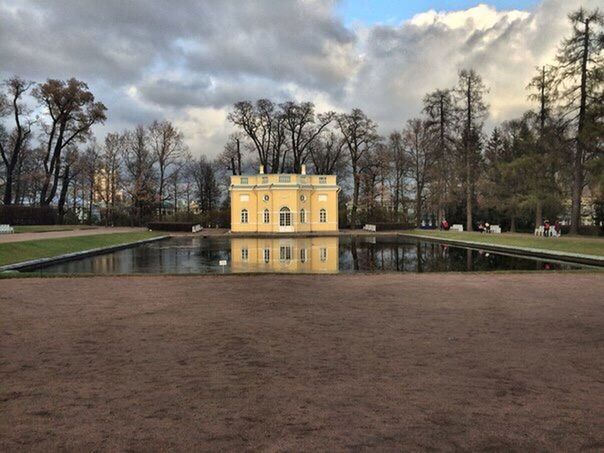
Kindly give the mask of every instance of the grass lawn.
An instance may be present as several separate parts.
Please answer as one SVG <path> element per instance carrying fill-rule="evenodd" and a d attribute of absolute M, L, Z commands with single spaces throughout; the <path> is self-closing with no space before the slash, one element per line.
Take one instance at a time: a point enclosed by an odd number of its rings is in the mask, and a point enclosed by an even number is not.
<path fill-rule="evenodd" d="M 564 236 L 560 238 L 550 238 L 538 237 L 528 234 L 511 233 L 493 234 L 483 234 L 475 232 L 461 232 L 426 230 L 414 230 L 407 233 L 412 234 L 422 235 L 455 240 L 462 240 L 508 246 L 529 248 L 599 256 L 604 256 L 604 238 L 572 236 Z"/>
<path fill-rule="evenodd" d="M 98 227 L 87 225 L 26 225 L 22 226 L 14 226 L 15 233 L 22 233 L 45 232 L 63 231 L 80 230 L 93 229 Z"/>
<path fill-rule="evenodd" d="M 128 243 L 163 235 L 161 233 L 153 232 L 134 232 L 132 233 L 124 233 L 104 234 L 63 238 L 35 240 L 0 244 L 0 266 L 10 264 L 41 258 L 49 257 L 91 249 Z"/>

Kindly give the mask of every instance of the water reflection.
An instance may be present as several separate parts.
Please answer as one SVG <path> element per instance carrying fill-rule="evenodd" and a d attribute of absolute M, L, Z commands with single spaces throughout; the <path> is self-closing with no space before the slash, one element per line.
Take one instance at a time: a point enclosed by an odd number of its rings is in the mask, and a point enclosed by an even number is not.
<path fill-rule="evenodd" d="M 338 260 L 339 254 L 337 237 L 315 237 L 311 238 L 231 238 L 231 272 L 268 272 L 291 273 L 334 273 L 338 271 Z"/>
<path fill-rule="evenodd" d="M 399 237 L 342 236 L 344 237 L 282 238 L 238 238 L 218 237 L 214 238 L 178 237 L 112 253 L 49 266 L 36 272 L 53 273 L 131 274 L 136 273 L 218 273 L 235 272 L 331 273 L 342 272 L 463 272 L 505 270 L 552 270 L 581 268 L 578 266 L 504 255 Z M 225 266 L 220 265 L 221 261 L 227 262 Z"/>

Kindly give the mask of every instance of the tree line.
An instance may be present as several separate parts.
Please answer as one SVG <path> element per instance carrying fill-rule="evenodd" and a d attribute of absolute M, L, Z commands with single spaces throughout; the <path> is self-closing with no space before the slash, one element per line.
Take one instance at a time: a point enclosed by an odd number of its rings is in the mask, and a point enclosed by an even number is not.
<path fill-rule="evenodd" d="M 427 93 L 423 98 L 423 108 L 419 115 L 385 137 L 378 134 L 378 124 L 358 108 L 346 113 L 317 113 L 312 102 L 287 102 L 278 104 L 266 99 L 237 102 L 227 118 L 239 129 L 230 138 L 220 158 L 222 164 L 234 174 L 239 174 L 250 166 L 263 166 L 268 173 L 299 172 L 302 164 L 308 164 L 317 173 L 340 175 L 340 180 L 350 182 L 347 198 L 350 224 L 357 225 L 365 221 L 411 221 L 420 226 L 429 213 L 433 222 L 439 224 L 445 218 L 461 223 L 471 232 L 478 216 L 492 222 L 502 222 L 515 231 L 518 222 L 528 225 L 540 225 L 544 215 L 555 217 L 567 211 L 572 233 L 577 233 L 581 223 L 584 194 L 590 193 L 590 210 L 596 221 L 603 221 L 603 131 L 604 95 L 603 18 L 600 12 L 580 9 L 569 16 L 572 29 L 571 36 L 561 42 L 554 64 L 537 68 L 534 76 L 527 84 L 527 97 L 534 107 L 518 118 L 497 125 L 489 135 L 484 131 L 489 109 L 487 102 L 488 89 L 475 69 L 459 70 L 457 84 Z"/>
<path fill-rule="evenodd" d="M 488 90 L 477 69 L 460 69 L 456 85 L 435 90 L 423 96 L 422 110 L 399 129 L 383 136 L 376 122 L 358 107 L 347 113 L 317 112 L 313 102 L 286 101 L 280 104 L 267 99 L 236 102 L 227 118 L 235 128 L 217 159 L 193 158 L 185 145 L 182 133 L 169 121 L 157 121 L 118 133 L 108 133 L 100 143 L 93 136 L 90 128 L 105 121 L 107 111 L 82 80 L 51 80 L 37 84 L 15 76 L 5 81 L 0 92 L 0 182 L 3 204 L 56 205 L 61 220 L 77 212 L 80 219 L 93 220 L 95 208 L 101 206 L 104 223 L 142 223 L 150 217 L 189 216 L 202 211 L 228 210 L 227 176 L 256 171 L 261 164 L 267 173 L 299 173 L 304 165 L 317 174 L 337 174 L 345 190 L 341 201 L 347 224 L 355 226 L 368 221 L 412 222 L 419 225 L 428 220 L 438 224 L 446 218 L 471 230 L 478 219 L 501 223 L 512 229 L 540 224 L 544 218 L 568 214 L 572 233 L 578 232 L 584 207 L 601 223 L 603 215 L 604 170 L 603 149 L 604 93 L 603 18 L 601 12 L 580 10 L 570 14 L 571 34 L 561 42 L 554 64 L 536 68 L 534 77 L 525 83 L 532 108 L 518 118 L 498 124 L 489 133 L 484 129 L 489 112 Z"/>

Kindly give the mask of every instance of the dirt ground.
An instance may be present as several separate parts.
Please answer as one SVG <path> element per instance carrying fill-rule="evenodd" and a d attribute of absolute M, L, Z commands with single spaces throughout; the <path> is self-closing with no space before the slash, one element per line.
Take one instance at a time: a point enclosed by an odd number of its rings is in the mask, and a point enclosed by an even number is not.
<path fill-rule="evenodd" d="M 0 280 L 0 450 L 128 450 L 141 451 L 176 450 L 430 450 L 604 450 L 604 276 L 594 273 L 552 274 L 476 274 L 293 276 L 114 277 Z"/>

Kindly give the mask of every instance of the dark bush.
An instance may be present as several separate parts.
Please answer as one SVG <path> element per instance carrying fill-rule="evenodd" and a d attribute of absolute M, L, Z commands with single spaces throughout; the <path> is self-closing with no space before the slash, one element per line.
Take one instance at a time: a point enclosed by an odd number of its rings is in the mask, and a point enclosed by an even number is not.
<path fill-rule="evenodd" d="M 0 206 L 0 224 L 21 225 L 53 225 L 57 223 L 58 215 L 57 209 L 47 206 L 33 206 L 11 205 Z"/>
<path fill-rule="evenodd" d="M 159 231 L 174 231 L 191 232 L 193 227 L 194 226 L 200 224 L 197 222 L 165 222 L 148 222 L 147 226 L 150 230 Z"/>
<path fill-rule="evenodd" d="M 371 224 L 376 226 L 376 231 L 382 231 L 403 230 L 413 229 L 416 227 L 412 224 L 408 223 L 373 223 L 375 224 Z"/>
<path fill-rule="evenodd" d="M 202 225 L 207 228 L 230 228 L 230 223 L 231 217 L 230 210 L 215 210 L 202 213 L 201 217 L 202 219 Z"/>

